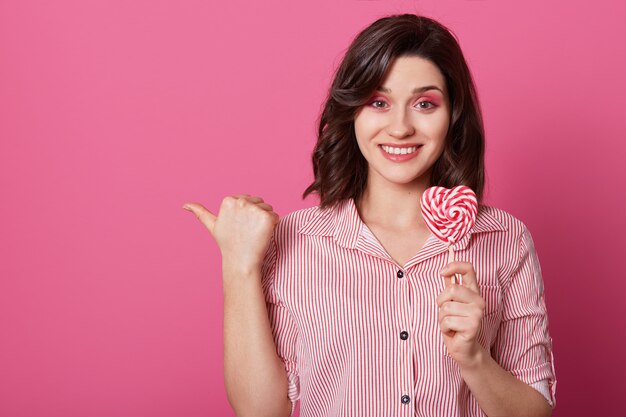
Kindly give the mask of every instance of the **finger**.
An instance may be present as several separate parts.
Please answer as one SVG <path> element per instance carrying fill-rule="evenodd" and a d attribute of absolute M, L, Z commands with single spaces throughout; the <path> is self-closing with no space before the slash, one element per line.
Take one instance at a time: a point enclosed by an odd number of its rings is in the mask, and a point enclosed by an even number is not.
<path fill-rule="evenodd" d="M 455 332 L 460 333 L 464 333 L 470 331 L 472 325 L 471 321 L 464 317 L 454 316 L 447 316 L 439 322 L 441 331 L 445 334 L 453 333 Z"/>
<path fill-rule="evenodd" d="M 247 194 L 239 194 L 241 195 L 232 196 L 230 197 L 244 199 L 249 202 L 255 203 L 258 207 L 263 208 L 264 210 L 272 212 L 273 211 L 273 207 L 269 204 L 264 202 L 262 198 L 257 196 L 250 196 Z"/>
<path fill-rule="evenodd" d="M 448 316 L 463 317 L 473 320 L 475 322 L 480 322 L 484 316 L 484 310 L 480 302 L 473 303 L 449 302 L 444 303 L 439 309 L 439 321 Z"/>
<path fill-rule="evenodd" d="M 255 203 L 264 202 L 264 201 L 261 197 L 257 196 L 252 196 L 249 194 L 237 194 L 239 195 L 235 195 L 232 197 L 238 198 L 242 198 Z"/>
<path fill-rule="evenodd" d="M 447 265 L 440 271 L 441 275 L 445 278 L 449 277 L 451 280 L 455 273 L 460 273 L 462 276 L 462 282 L 463 286 L 470 288 L 476 292 L 479 292 L 479 287 L 477 282 L 476 273 L 473 266 L 470 262 L 454 261 Z"/>
<path fill-rule="evenodd" d="M 257 205 L 262 208 L 268 211 L 273 211 L 273 207 L 269 204 L 265 203 L 258 203 Z"/>
<path fill-rule="evenodd" d="M 462 285 L 453 285 L 448 287 L 441 291 L 437 297 L 437 303 L 439 307 L 442 307 L 444 303 L 450 301 L 454 301 L 466 303 L 470 303 L 476 301 L 477 297 L 481 298 L 479 294 L 472 290 Z"/>
<path fill-rule="evenodd" d="M 211 233 L 213 233 L 214 223 L 215 225 L 216 216 L 199 203 L 186 203 L 183 208 L 187 207 L 188 210 L 194 213 L 199 220 L 204 224 Z"/>
<path fill-rule="evenodd" d="M 447 334 L 456 332 L 460 325 L 461 318 L 453 316 L 446 316 L 439 321 L 440 328 L 442 333 Z"/>
<path fill-rule="evenodd" d="M 475 308 L 470 304 L 462 302 L 456 301 L 445 301 L 439 308 L 439 312 L 440 318 L 447 316 L 457 316 L 468 317 L 476 313 Z"/>

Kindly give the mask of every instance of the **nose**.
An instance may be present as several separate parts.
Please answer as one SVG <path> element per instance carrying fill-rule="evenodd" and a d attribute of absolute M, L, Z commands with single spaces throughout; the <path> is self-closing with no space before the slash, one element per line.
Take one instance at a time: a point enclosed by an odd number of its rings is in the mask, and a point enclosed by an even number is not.
<path fill-rule="evenodd" d="M 406 110 L 401 108 L 397 108 L 395 112 L 390 112 L 390 118 L 387 133 L 392 136 L 401 138 L 407 136 L 413 135 L 415 131 L 410 118 L 407 114 Z"/>

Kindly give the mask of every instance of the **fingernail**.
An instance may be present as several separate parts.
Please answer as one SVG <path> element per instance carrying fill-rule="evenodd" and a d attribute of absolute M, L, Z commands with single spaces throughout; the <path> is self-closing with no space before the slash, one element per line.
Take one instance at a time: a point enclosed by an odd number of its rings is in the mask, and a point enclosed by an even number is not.
<path fill-rule="evenodd" d="M 190 207 L 186 205 L 183 205 L 182 208 L 187 209 L 185 210 L 191 211 Z"/>

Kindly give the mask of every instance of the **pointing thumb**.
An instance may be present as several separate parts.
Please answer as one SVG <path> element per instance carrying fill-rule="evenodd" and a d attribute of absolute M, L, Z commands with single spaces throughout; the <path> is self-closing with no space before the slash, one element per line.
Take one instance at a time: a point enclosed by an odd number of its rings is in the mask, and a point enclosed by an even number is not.
<path fill-rule="evenodd" d="M 213 233 L 213 228 L 216 220 L 216 216 L 200 204 L 196 203 L 187 203 L 183 205 L 183 208 L 194 213 L 199 220 L 204 224 L 211 233 Z"/>

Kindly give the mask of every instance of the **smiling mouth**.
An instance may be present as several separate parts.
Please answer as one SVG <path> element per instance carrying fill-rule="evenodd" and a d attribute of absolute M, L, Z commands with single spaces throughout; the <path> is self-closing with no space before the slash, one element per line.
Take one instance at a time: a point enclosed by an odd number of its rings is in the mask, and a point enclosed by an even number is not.
<path fill-rule="evenodd" d="M 385 152 L 391 155 L 405 155 L 413 153 L 423 146 L 424 145 L 419 145 L 408 147 L 395 147 L 383 145 L 379 145 Z"/>

